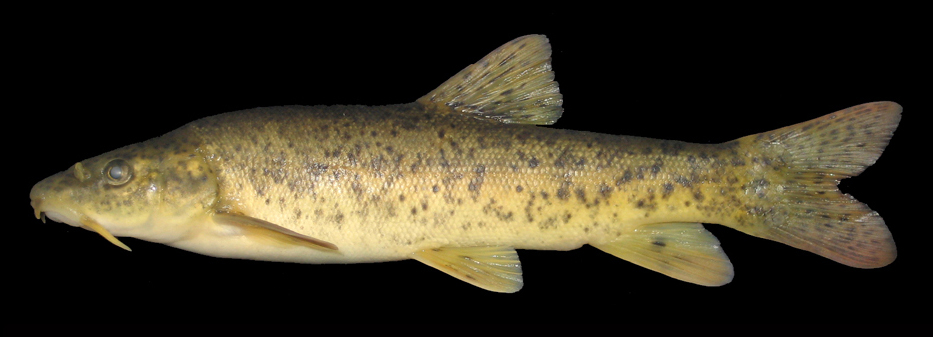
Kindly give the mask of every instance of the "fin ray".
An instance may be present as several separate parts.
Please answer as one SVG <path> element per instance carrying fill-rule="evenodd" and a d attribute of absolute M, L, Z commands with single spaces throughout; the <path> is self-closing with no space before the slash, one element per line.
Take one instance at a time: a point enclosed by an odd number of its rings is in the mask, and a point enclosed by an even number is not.
<path fill-rule="evenodd" d="M 608 243 L 591 245 L 603 251 L 635 264 L 683 281 L 706 286 L 719 286 L 730 282 L 733 278 L 734 273 L 732 264 L 721 248 L 718 240 L 699 223 L 663 223 L 645 226 Z"/>
<path fill-rule="evenodd" d="M 221 224 L 236 226 L 247 231 L 251 235 L 258 238 L 267 238 L 282 244 L 297 244 L 319 249 L 323 248 L 333 250 L 338 250 L 337 246 L 331 243 L 315 238 L 295 232 L 291 230 L 267 221 L 243 215 L 230 213 L 219 213 L 212 216 L 214 221 Z"/>
<path fill-rule="evenodd" d="M 523 285 L 521 266 L 517 253 L 514 249 L 509 247 L 490 246 L 488 247 L 445 247 L 423 250 L 414 254 L 412 258 L 466 282 L 487 290 L 497 292 L 512 293 L 518 291 Z"/>
<path fill-rule="evenodd" d="M 498 48 L 476 63 L 467 67 L 426 95 L 417 100 L 421 104 L 473 115 L 477 117 L 508 123 L 547 125 L 553 124 L 562 114 L 562 98 L 550 64 L 551 50 L 547 38 L 542 35 L 528 35 L 513 40 Z"/>
<path fill-rule="evenodd" d="M 877 160 L 887 145 L 900 121 L 901 106 L 893 102 L 874 102 L 851 107 L 816 119 L 768 132 L 741 138 L 738 142 L 751 143 L 764 157 L 777 158 L 782 166 L 776 168 L 772 176 L 780 188 L 780 194 L 772 202 L 774 206 L 758 207 L 770 211 L 748 217 L 754 225 L 735 228 L 752 235 L 776 241 L 826 257 L 849 266 L 861 268 L 877 268 L 892 263 L 897 254 L 892 235 L 880 215 L 851 196 L 840 191 L 837 185 L 841 179 L 858 175 Z"/>

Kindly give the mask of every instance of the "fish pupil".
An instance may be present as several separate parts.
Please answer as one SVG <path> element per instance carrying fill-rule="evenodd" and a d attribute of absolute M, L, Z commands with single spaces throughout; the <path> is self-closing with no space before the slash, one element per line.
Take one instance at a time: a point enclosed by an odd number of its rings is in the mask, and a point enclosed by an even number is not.
<path fill-rule="evenodd" d="M 109 173 L 110 177 L 116 180 L 119 180 L 123 178 L 123 169 L 119 166 L 115 166 L 110 169 Z"/>

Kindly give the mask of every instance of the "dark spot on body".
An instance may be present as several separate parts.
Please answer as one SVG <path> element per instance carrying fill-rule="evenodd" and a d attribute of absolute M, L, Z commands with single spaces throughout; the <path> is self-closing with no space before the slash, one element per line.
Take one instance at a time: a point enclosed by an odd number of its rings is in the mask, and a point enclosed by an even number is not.
<path fill-rule="evenodd" d="M 674 185 L 671 183 L 666 183 L 663 185 L 662 198 L 666 198 L 670 196 L 672 193 L 674 189 Z"/>
<path fill-rule="evenodd" d="M 580 188 L 579 188 L 575 190 L 575 195 L 576 193 L 577 198 L 580 202 L 585 204 L 586 202 L 586 194 L 584 189 Z"/>
<path fill-rule="evenodd" d="M 661 173 L 661 167 L 665 166 L 664 165 L 664 164 L 659 158 L 651 167 L 651 175 L 657 175 L 660 171 Z"/>
<path fill-rule="evenodd" d="M 539 229 L 543 230 L 555 228 L 557 227 L 558 221 L 555 217 L 550 217 L 542 221 L 538 224 Z"/>
<path fill-rule="evenodd" d="M 632 180 L 633 174 L 630 170 L 626 170 L 621 177 L 616 180 L 616 186 L 620 186 Z"/>
<path fill-rule="evenodd" d="M 567 200 L 569 197 L 570 193 L 568 188 L 564 185 L 557 189 L 556 196 L 561 200 Z"/>
<path fill-rule="evenodd" d="M 612 187 L 609 186 L 605 184 L 601 184 L 599 188 L 599 192 L 603 197 L 608 199 L 611 196 L 612 192 Z"/>
<path fill-rule="evenodd" d="M 698 201 L 703 201 L 705 198 L 701 191 L 696 191 L 693 195 L 694 199 Z"/>

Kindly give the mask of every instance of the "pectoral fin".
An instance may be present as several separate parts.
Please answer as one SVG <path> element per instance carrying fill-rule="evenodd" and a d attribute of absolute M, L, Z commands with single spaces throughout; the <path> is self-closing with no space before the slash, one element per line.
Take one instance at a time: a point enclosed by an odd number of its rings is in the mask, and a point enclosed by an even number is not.
<path fill-rule="evenodd" d="M 520 262 L 517 253 L 512 247 L 444 247 L 424 250 L 414 254 L 412 258 L 457 278 L 481 288 L 495 292 L 512 293 L 521 289 L 523 282 Z"/>
<path fill-rule="evenodd" d="M 305 235 L 295 232 L 291 230 L 267 221 L 239 214 L 225 213 L 213 214 L 213 220 L 218 224 L 234 226 L 238 227 L 254 238 L 271 240 L 277 244 L 292 245 L 301 245 L 317 249 L 323 249 L 338 250 L 337 246 L 331 243 Z"/>
<path fill-rule="evenodd" d="M 719 245 L 719 241 L 699 223 L 664 223 L 647 225 L 606 244 L 590 244 L 595 247 L 622 259 L 680 280 L 706 286 L 719 286 L 729 283 L 733 277 L 733 266 Z"/>

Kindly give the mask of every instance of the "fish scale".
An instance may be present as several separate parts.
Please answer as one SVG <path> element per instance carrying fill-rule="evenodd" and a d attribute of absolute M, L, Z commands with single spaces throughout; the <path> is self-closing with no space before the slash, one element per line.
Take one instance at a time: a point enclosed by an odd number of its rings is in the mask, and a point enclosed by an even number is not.
<path fill-rule="evenodd" d="M 877 102 L 860 105 L 803 123 L 718 144 L 700 144 L 538 127 L 559 120 L 563 102 L 550 63 L 550 48 L 544 36 L 530 35 L 508 42 L 413 103 L 382 106 L 294 106 L 255 108 L 200 119 L 158 138 L 121 148 L 75 164 L 72 168 L 39 182 L 30 193 L 36 215 L 97 231 L 108 240 L 127 249 L 116 237 L 130 236 L 216 257 L 307 263 L 355 263 L 415 259 L 483 289 L 512 293 L 522 287 L 521 264 L 514 249 L 569 250 L 588 244 L 613 255 L 680 280 L 712 287 L 730 282 L 734 271 L 719 242 L 700 223 L 722 224 L 755 236 L 791 245 L 857 268 L 875 268 L 889 264 L 897 255 L 892 237 L 880 216 L 836 187 L 840 179 L 858 174 L 879 157 L 898 124 L 901 108 L 894 102 Z"/>

